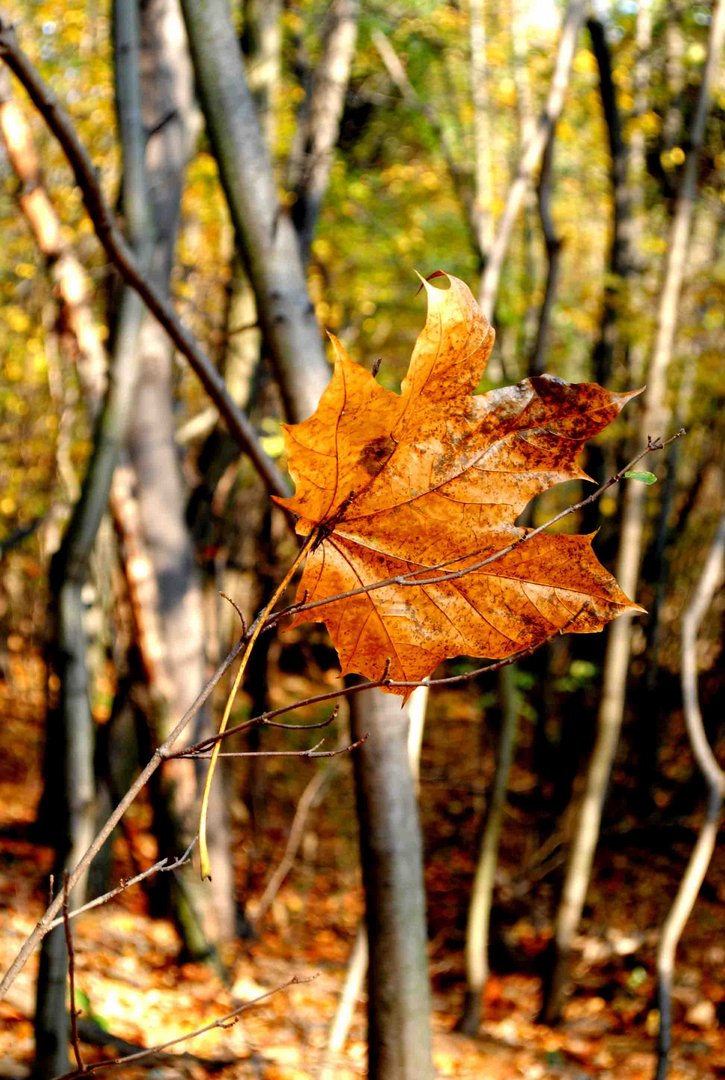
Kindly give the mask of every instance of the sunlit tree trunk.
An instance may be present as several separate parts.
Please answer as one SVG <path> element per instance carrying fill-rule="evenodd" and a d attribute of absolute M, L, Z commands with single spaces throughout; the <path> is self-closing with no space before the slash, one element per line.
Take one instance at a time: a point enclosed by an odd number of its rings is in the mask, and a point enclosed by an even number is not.
<path fill-rule="evenodd" d="M 491 318 L 497 294 L 505 256 L 516 219 L 535 170 L 539 167 L 549 136 L 562 109 L 578 37 L 584 18 L 587 0 L 570 0 L 564 17 L 551 85 L 543 111 L 532 131 L 531 137 L 521 156 L 515 177 L 509 187 L 503 212 L 495 227 L 494 236 L 479 288 L 479 304 L 487 318 Z"/>
<path fill-rule="evenodd" d="M 601 820 L 603 805 L 623 719 L 631 640 L 632 614 L 623 614 L 609 628 L 595 746 L 590 761 L 575 831 L 568 857 L 562 895 L 557 916 L 551 967 L 547 975 L 542 1016 L 548 1023 L 560 1019 L 573 940 L 580 921 L 590 877 Z M 669 417 L 666 400 L 666 383 L 673 347 L 691 228 L 699 161 L 705 126 L 725 32 L 725 6 L 718 0 L 713 10 L 707 54 L 691 132 L 690 143 L 672 225 L 657 318 L 657 330 L 653 354 L 649 368 L 640 430 L 648 437 L 662 436 Z M 616 578 L 629 597 L 636 594 L 643 541 L 646 487 L 630 481 L 625 491 Z"/>
<path fill-rule="evenodd" d="M 288 184 L 293 199 L 292 218 L 298 233 L 303 259 L 307 263 L 315 229 L 329 181 L 356 41 L 360 6 L 359 0 L 333 0 L 327 11 L 321 56 L 315 68 L 309 95 L 303 106 L 289 163 Z"/>
<path fill-rule="evenodd" d="M 185 519 L 186 496 L 175 438 L 173 375 L 173 347 L 155 319 L 145 314 L 140 331 L 140 370 L 128 443 L 129 456 L 135 472 L 140 525 L 156 582 L 163 652 L 153 720 L 155 740 L 164 740 L 169 727 L 199 693 L 206 676 L 205 641 L 202 601 L 190 534 Z M 141 6 L 141 76 L 142 112 L 139 121 L 143 137 L 150 235 L 154 239 L 148 278 L 166 294 L 174 256 L 184 172 L 198 128 L 190 63 L 184 40 L 184 28 L 176 0 L 151 0 Z M 219 792 L 214 804 L 213 844 L 218 845 L 213 886 L 203 886 L 191 866 L 183 868 L 180 879 L 164 878 L 162 885 L 170 887 L 171 909 L 187 955 L 199 957 L 209 954 L 211 941 L 233 936 L 235 919 L 228 836 Z M 197 773 L 191 761 L 177 761 L 163 766 L 156 802 L 157 826 L 163 855 L 175 856 L 184 850 L 196 829 Z M 123 65 L 124 54 L 117 52 L 117 63 Z"/>

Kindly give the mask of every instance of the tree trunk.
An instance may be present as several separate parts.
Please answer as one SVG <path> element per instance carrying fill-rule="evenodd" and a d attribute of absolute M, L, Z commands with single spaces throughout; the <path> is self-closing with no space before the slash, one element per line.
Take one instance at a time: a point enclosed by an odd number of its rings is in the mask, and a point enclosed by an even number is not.
<path fill-rule="evenodd" d="M 156 579 L 163 653 L 160 665 L 167 694 L 156 711 L 154 737 L 157 743 L 166 739 L 171 724 L 197 696 L 206 679 L 205 637 L 202 598 L 190 534 L 185 518 L 186 496 L 176 445 L 173 392 L 173 347 L 155 319 L 146 313 L 141 329 L 139 347 L 140 373 L 127 445 L 136 476 L 139 514 L 145 544 Z M 193 79 L 177 0 L 149 0 L 141 6 L 141 54 L 142 130 L 150 133 L 145 141 L 148 211 L 154 245 L 148 279 L 167 296 L 178 228 L 184 171 L 196 137 L 198 124 L 193 95 Z M 218 846 L 212 890 L 202 885 L 190 864 L 182 869 L 180 879 L 166 875 L 162 883 L 170 887 L 172 912 L 188 956 L 197 957 L 209 954 L 211 941 L 234 936 L 235 918 L 228 831 L 223 812 L 216 813 L 211 845 Z M 173 857 L 183 851 L 196 831 L 197 776 L 193 761 L 167 762 L 161 770 L 162 797 L 169 805 L 156 808 L 166 821 L 160 832 L 170 849 L 159 853 Z M 215 812 L 225 804 L 220 786 L 215 790 Z M 207 717 L 205 710 L 196 722 L 199 735 Z"/>
<path fill-rule="evenodd" d="M 51 770 L 48 779 L 51 791 L 55 793 L 54 826 L 56 830 L 54 876 L 57 888 L 62 887 L 63 874 L 77 864 L 95 834 L 93 766 L 93 726 L 88 689 L 87 646 L 83 620 L 82 588 L 89 575 L 89 562 L 97 531 L 106 508 L 113 475 L 129 420 L 137 369 L 136 358 L 142 301 L 129 290 L 124 290 L 120 301 L 112 351 L 112 361 L 107 394 L 95 430 L 93 449 L 82 491 L 62 543 L 51 568 L 51 579 L 56 602 L 56 650 L 60 692 L 59 707 L 49 716 L 47 737 L 52 752 L 45 757 Z M 36 1002 L 36 1053 L 33 1076 L 45 1080 L 68 1069 L 68 1020 L 65 985 L 66 948 L 62 926 L 49 933 L 43 941 Z M 142 202 L 145 179 L 138 144 L 125 145 L 127 221 L 132 246 L 144 246 L 146 231 Z M 122 91 L 126 95 L 120 115 L 133 117 L 140 107 L 133 41 L 138 29 L 134 10 L 128 10 L 129 56 L 129 78 Z M 83 885 L 70 897 L 74 906 L 82 901 Z"/>
<path fill-rule="evenodd" d="M 545 373 L 552 312 L 558 286 L 563 241 L 556 231 L 551 211 L 551 195 L 554 147 L 555 143 L 555 128 L 552 128 L 543 156 L 538 187 L 538 206 L 547 257 L 547 266 L 545 290 L 537 326 L 536 337 L 529 364 L 529 376 L 536 376 Z"/>
<path fill-rule="evenodd" d="M 288 182 L 293 199 L 292 219 L 298 234 L 303 261 L 308 262 L 312 239 L 329 181 L 355 46 L 360 8 L 359 0 L 332 0 L 328 8 L 323 36 L 322 54 L 314 72 L 309 98 L 303 107 L 289 164 Z"/>
<path fill-rule="evenodd" d="M 247 85 L 242 57 L 227 0 L 181 0 L 197 83 L 209 135 L 219 167 L 221 179 L 247 272 L 257 299 L 258 316 L 264 339 L 277 375 L 288 420 L 301 421 L 313 412 L 329 377 L 322 342 L 307 291 L 296 232 L 287 210 L 279 204 L 270 157 L 261 132 L 252 96 Z"/>
<path fill-rule="evenodd" d="M 721 582 L 725 549 L 725 515 L 723 515 L 692 599 L 688 605 L 682 620 L 682 654 L 681 677 L 686 726 L 696 761 L 705 779 L 708 791 L 706 815 L 675 900 L 662 928 L 657 954 L 659 1026 L 657 1080 L 666 1080 L 671 1042 L 671 996 L 675 951 L 706 874 L 717 839 L 718 827 L 725 790 L 725 775 L 708 743 L 698 702 L 696 647 L 699 626 Z"/>
<path fill-rule="evenodd" d="M 354 753 L 354 763 L 369 952 L 368 983 L 368 1074 L 371 1080 L 432 1080 L 429 987 L 421 837 L 415 789 L 408 756 L 408 714 L 398 698 L 378 691 L 356 694 L 350 699 L 352 739 L 367 737 L 367 742 Z"/>
<path fill-rule="evenodd" d="M 470 1036 L 476 1036 L 479 1032 L 482 1010 L 482 999 L 489 973 L 488 961 L 490 920 L 498 852 L 510 772 L 514 754 L 518 725 L 519 705 L 514 683 L 515 675 L 513 666 L 505 666 L 499 674 L 499 693 L 502 709 L 502 720 L 492 790 L 481 841 L 469 906 L 466 935 L 466 977 L 467 985 L 463 1012 L 457 1029 Z"/>
<path fill-rule="evenodd" d="M 632 614 L 623 614 L 609 628 L 596 738 L 566 869 L 549 971 L 546 978 L 542 1018 L 549 1023 L 560 1019 L 573 939 L 580 921 L 590 877 L 608 782 L 623 720 L 631 638 Z M 665 396 L 667 373 L 672 354 L 695 198 L 700 151 L 725 30 L 725 6 L 718 0 L 713 10 L 707 54 L 691 134 L 691 147 L 688 153 L 672 225 L 658 313 L 656 339 L 644 399 L 644 415 L 639 429 L 650 437 L 663 436 L 668 417 Z M 626 488 L 616 578 L 628 596 L 636 595 L 645 519 L 644 485 L 631 481 Z"/>
<path fill-rule="evenodd" d="M 424 1080 L 431 1075 L 429 1009 L 422 854 L 414 786 L 407 760 L 406 717 L 397 700 L 378 691 L 354 696 L 351 706 L 353 732 L 371 732 L 371 741 L 354 756 L 371 953 L 369 1009 L 371 1075 L 393 1080 L 397 1077 Z M 225 0 L 182 1 L 201 98 L 229 206 L 256 298 L 263 334 L 275 366 L 288 417 L 295 422 L 312 413 L 328 380 L 328 369 L 307 293 L 298 242 L 291 222 L 277 202 L 271 167 L 244 74 L 243 64 Z"/>
<path fill-rule="evenodd" d="M 504 259 L 516 219 L 532 176 L 539 165 L 550 134 L 561 112 L 579 32 L 585 15 L 586 0 L 570 0 L 564 19 L 552 82 L 544 109 L 533 131 L 528 145 L 524 148 L 515 178 L 509 187 L 504 210 L 496 226 L 493 240 L 479 288 L 479 303 L 485 316 L 491 319 L 498 290 Z"/>

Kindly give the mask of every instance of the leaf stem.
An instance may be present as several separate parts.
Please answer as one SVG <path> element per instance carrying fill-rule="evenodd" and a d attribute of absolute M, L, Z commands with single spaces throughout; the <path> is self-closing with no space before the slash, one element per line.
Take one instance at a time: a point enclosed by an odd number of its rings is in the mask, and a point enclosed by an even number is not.
<path fill-rule="evenodd" d="M 227 699 L 218 734 L 219 740 L 225 733 L 236 697 L 252 650 L 259 636 L 264 629 L 267 618 L 299 567 L 317 540 L 318 531 L 316 528 L 306 539 L 266 606 L 258 615 L 245 646 L 237 673 Z M 200 869 L 202 880 L 211 878 L 211 869 L 207 841 L 207 825 L 208 809 L 212 783 L 220 751 L 221 742 L 217 741 L 212 751 L 201 803 L 199 835 Z"/>

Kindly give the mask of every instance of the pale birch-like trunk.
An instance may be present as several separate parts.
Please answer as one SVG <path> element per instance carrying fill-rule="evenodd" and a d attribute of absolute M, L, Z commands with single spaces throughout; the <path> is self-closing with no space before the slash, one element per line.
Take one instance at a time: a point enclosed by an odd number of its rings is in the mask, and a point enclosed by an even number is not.
<path fill-rule="evenodd" d="M 186 495 L 175 438 L 173 378 L 173 347 L 156 320 L 146 313 L 140 330 L 139 353 L 140 370 L 128 440 L 128 453 L 136 475 L 139 515 L 145 546 L 155 575 L 163 652 L 160 667 L 165 691 L 154 716 L 155 741 L 163 741 L 175 720 L 196 697 L 206 681 L 205 635 L 202 599 L 190 533 L 185 519 Z M 154 240 L 148 279 L 167 295 L 178 228 L 184 173 L 198 130 L 191 66 L 177 0 L 149 0 L 141 6 L 141 131 L 149 133 L 144 142 L 150 236 Z M 231 857 L 221 791 L 218 787 L 212 811 L 215 821 L 212 844 L 216 869 L 212 887 L 202 885 L 190 865 L 180 872 L 184 882 L 171 881 L 171 908 L 187 954 L 198 957 L 208 954 L 211 942 L 233 936 L 235 927 Z M 186 847 L 196 830 L 197 778 L 193 761 L 167 762 L 161 770 L 161 803 L 157 803 L 161 844 L 175 848 L 161 853 L 173 857 Z M 204 726 L 204 713 L 197 719 L 197 729 Z"/>
<path fill-rule="evenodd" d="M 499 673 L 499 698 L 501 703 L 502 717 L 492 789 L 481 839 L 476 868 L 469 904 L 466 935 L 466 992 L 463 1011 L 457 1029 L 470 1036 L 478 1035 L 482 1013 L 482 998 L 489 975 L 488 957 L 490 934 L 490 920 L 499 847 L 509 779 L 516 743 L 519 713 L 519 704 L 515 686 L 515 672 L 513 666 L 505 666 Z"/>
<path fill-rule="evenodd" d="M 608 632 L 597 732 L 568 859 L 557 918 L 551 967 L 547 975 L 542 1016 L 549 1023 L 560 1018 L 567 978 L 573 939 L 579 925 L 589 883 L 606 791 L 617 746 L 624 714 L 633 614 L 623 614 L 613 623 Z M 691 140 L 671 228 L 662 289 L 658 307 L 656 337 L 643 400 L 643 416 L 639 428 L 647 437 L 664 436 L 669 416 L 666 397 L 667 375 L 673 352 L 678 309 L 683 284 L 697 185 L 698 167 L 705 126 L 725 34 L 725 6 L 718 0 L 713 10 L 706 58 L 691 133 Z M 636 482 L 628 483 L 625 493 L 616 576 L 623 590 L 632 597 L 636 594 L 644 532 L 646 487 Z"/>
<path fill-rule="evenodd" d="M 671 1044 L 671 1002 L 675 952 L 683 930 L 690 916 L 707 871 L 717 839 L 718 828 L 725 791 L 725 776 L 708 742 L 699 705 L 697 685 L 697 635 L 699 627 L 723 579 L 723 563 L 725 556 L 725 516 L 723 514 L 692 598 L 683 615 L 681 637 L 681 680 L 686 726 L 695 759 L 704 777 L 707 789 L 707 806 L 704 820 L 676 896 L 662 929 L 657 954 L 659 1027 L 657 1080 L 666 1080 Z"/>
<path fill-rule="evenodd" d="M 355 47 L 360 9 L 359 0 L 332 0 L 327 12 L 323 35 L 322 54 L 315 68 L 309 95 L 300 116 L 288 167 L 288 186 L 293 197 L 292 218 L 298 235 L 304 263 L 308 261 L 314 232 L 329 182 Z"/>
<path fill-rule="evenodd" d="M 563 22 L 552 81 L 544 108 L 532 131 L 528 144 L 524 147 L 515 176 L 509 187 L 503 212 L 495 227 L 493 239 L 479 287 L 479 303 L 485 316 L 491 320 L 498 290 L 505 256 L 508 249 L 514 226 L 532 178 L 541 161 L 550 134 L 562 110 L 579 32 L 583 22 L 587 5 L 585 0 L 570 0 Z"/>

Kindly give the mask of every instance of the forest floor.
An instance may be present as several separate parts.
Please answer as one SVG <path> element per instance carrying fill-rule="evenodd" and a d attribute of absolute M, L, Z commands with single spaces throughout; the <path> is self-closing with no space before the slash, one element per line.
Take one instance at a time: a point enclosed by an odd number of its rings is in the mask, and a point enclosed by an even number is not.
<path fill-rule="evenodd" d="M 467 892 L 474 868 L 477 834 L 493 760 L 494 740 L 481 723 L 481 699 L 471 693 L 437 698 L 426 732 L 421 769 L 421 804 L 426 850 L 435 1065 L 438 1076 L 496 1080 L 556 1078 L 650 1080 L 655 1064 L 654 956 L 658 928 L 674 895 L 694 837 L 697 813 L 658 837 L 625 817 L 606 830 L 599 851 L 563 1022 L 556 1030 L 535 1022 L 542 996 L 538 961 L 549 940 L 562 845 L 542 835 L 529 807 L 534 779 L 522 762 L 514 768 L 497 885 L 492 966 L 479 1036 L 470 1039 L 453 1031 L 464 999 L 463 950 Z M 230 807 L 234 823 L 237 888 L 250 914 L 282 853 L 299 795 L 317 768 L 331 773 L 319 803 L 310 812 L 301 851 L 254 938 L 229 945 L 222 955 L 230 977 L 224 982 L 208 965 L 180 963 L 175 933 L 168 921 L 149 918 L 142 889 L 135 887 L 110 904 L 73 920 L 75 979 L 82 1020 L 94 1020 L 102 1045 L 80 1044 L 85 1062 L 101 1061 L 131 1050 L 114 1039 L 148 1048 L 208 1025 L 241 1003 L 298 978 L 244 1013 L 233 1026 L 217 1027 L 137 1066 L 105 1067 L 97 1075 L 125 1077 L 296 1080 L 321 1077 L 326 1045 L 362 909 L 349 759 L 343 756 L 326 762 L 269 758 L 257 778 L 256 829 L 244 796 L 251 782 L 250 765 L 237 770 Z M 43 691 L 40 659 L 13 651 L 0 686 L 0 962 L 4 970 L 43 910 L 52 852 L 29 839 L 41 787 Z M 671 1080 L 714 1080 L 725 1068 L 725 1035 L 722 1028 L 725 986 L 725 863 L 722 850 L 713 864 L 677 956 Z M 30 961 L 0 1007 L 0 1077 L 27 1078 L 32 1057 L 32 1019 L 37 957 Z M 115 842 L 116 877 L 154 856 L 141 804 Z M 344 1051 L 329 1063 L 329 1080 L 363 1077 L 366 1071 L 364 1003 L 361 995 Z M 309 745 L 300 733 L 278 734 L 266 745 Z M 278 694 L 310 692 L 290 677 Z"/>

